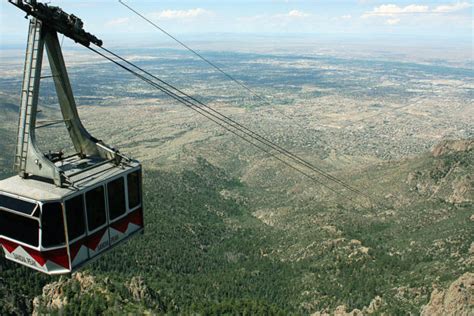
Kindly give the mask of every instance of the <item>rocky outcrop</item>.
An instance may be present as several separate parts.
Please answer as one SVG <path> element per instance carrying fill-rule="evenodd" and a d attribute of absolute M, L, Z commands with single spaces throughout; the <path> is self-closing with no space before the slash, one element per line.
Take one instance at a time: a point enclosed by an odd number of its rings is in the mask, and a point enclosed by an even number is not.
<path fill-rule="evenodd" d="M 73 287 L 80 291 L 79 293 L 88 292 L 92 291 L 96 287 L 97 283 L 93 276 L 78 272 L 73 274 L 71 278 L 61 277 L 58 281 L 45 285 L 42 291 L 42 295 L 34 298 L 33 303 L 33 315 L 41 315 L 43 310 L 63 310 L 68 303 L 67 289 Z"/>
<path fill-rule="evenodd" d="M 467 316 L 474 315 L 474 273 L 465 273 L 450 285 L 448 289 L 446 290 L 435 289 L 432 293 L 428 304 L 422 307 L 421 312 L 421 316 L 439 316 L 450 315 Z"/>
<path fill-rule="evenodd" d="M 324 312 L 317 312 L 312 314 L 312 316 L 357 316 L 370 315 L 376 313 L 378 313 L 381 308 L 385 304 L 383 300 L 380 296 L 376 296 L 370 303 L 369 306 L 365 306 L 362 310 L 359 309 L 355 309 L 351 311 L 347 311 L 347 305 L 342 305 L 338 306 L 332 313 Z"/>
<path fill-rule="evenodd" d="M 148 306 L 152 307 L 155 311 L 164 312 L 165 310 L 165 306 L 159 296 L 156 292 L 149 288 L 142 277 L 138 276 L 139 277 L 133 277 L 126 285 L 132 297 L 136 302 L 140 302 L 144 303 Z"/>
<path fill-rule="evenodd" d="M 432 151 L 433 158 L 426 160 L 424 165 L 418 170 L 411 170 L 407 175 L 405 183 L 409 186 L 409 190 L 418 194 L 428 196 L 429 200 L 440 199 L 452 204 L 460 205 L 474 202 L 474 178 L 472 177 L 474 157 L 474 139 L 468 140 L 457 140 L 443 141 L 434 147 Z"/>
<path fill-rule="evenodd" d="M 465 140 L 445 140 L 436 145 L 432 150 L 432 155 L 435 157 L 439 157 L 444 155 L 447 154 L 455 152 L 465 152 L 470 151 L 474 149 L 474 140 L 472 139 L 467 139 Z"/>
<path fill-rule="evenodd" d="M 455 180 L 452 184 L 452 193 L 448 200 L 450 202 L 454 204 L 459 204 L 471 201 L 472 197 L 472 189 L 474 186 L 474 182 L 468 174 Z"/>
<path fill-rule="evenodd" d="M 134 277 L 128 282 L 124 284 L 113 282 L 108 278 L 96 277 L 87 273 L 76 272 L 70 277 L 61 277 L 58 281 L 48 284 L 43 287 L 42 295 L 36 297 L 33 301 L 33 315 L 38 315 L 62 313 L 65 314 L 71 313 L 71 310 L 96 314 L 107 313 L 112 314 L 125 309 L 133 313 L 162 313 L 166 312 L 166 306 L 161 299 L 160 294 L 149 288 L 142 277 Z"/>

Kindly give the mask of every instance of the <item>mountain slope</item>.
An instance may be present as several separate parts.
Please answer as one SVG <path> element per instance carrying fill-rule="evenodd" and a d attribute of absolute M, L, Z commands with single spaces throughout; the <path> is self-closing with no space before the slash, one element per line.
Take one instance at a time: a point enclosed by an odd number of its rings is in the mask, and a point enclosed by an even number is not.
<path fill-rule="evenodd" d="M 85 303 L 72 298 L 63 310 L 87 310 L 101 307 L 103 311 L 113 311 L 116 306 L 132 312 L 175 310 L 184 313 L 203 313 L 207 311 L 271 311 L 275 313 L 298 313 L 331 312 L 343 305 L 346 310 L 366 310 L 377 301 L 377 311 L 389 313 L 418 313 L 422 305 L 428 303 L 433 286 L 445 287 L 468 270 L 474 259 L 469 251 L 473 240 L 472 222 L 472 182 L 467 181 L 468 189 L 456 194 L 458 180 L 468 178 L 474 165 L 472 146 L 464 150 L 445 150 L 442 155 L 430 153 L 411 159 L 388 163 L 348 175 L 354 183 L 368 186 L 367 179 L 383 182 L 383 186 L 373 188 L 371 193 L 387 196 L 386 202 L 393 205 L 388 208 L 350 208 L 328 201 L 322 203 L 289 186 L 287 192 L 293 192 L 289 202 L 287 197 L 246 184 L 200 157 L 180 171 L 158 171 L 149 166 L 145 174 L 146 231 L 144 236 L 136 238 L 84 269 L 106 291 Z M 126 286 L 137 278 L 153 293 L 161 293 L 149 303 L 131 298 Z M 38 306 L 42 312 L 53 312 L 58 306 L 49 304 L 53 299 L 49 293 L 57 293 L 58 283 L 47 285 L 40 300 L 47 303 Z M 126 293 L 112 300 L 107 292 Z M 11 266 L 6 268 L 6 273 L 24 269 Z M 446 170 L 443 175 L 439 176 L 440 165 Z M 435 189 L 441 185 L 450 189 Z M 72 296 L 82 293 L 72 290 Z M 267 178 L 268 184 L 275 180 Z"/>

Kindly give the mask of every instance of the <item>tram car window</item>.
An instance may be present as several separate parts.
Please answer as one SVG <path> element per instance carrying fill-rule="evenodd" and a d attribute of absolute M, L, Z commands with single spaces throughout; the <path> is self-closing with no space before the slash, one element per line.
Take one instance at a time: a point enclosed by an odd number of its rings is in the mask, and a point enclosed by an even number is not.
<path fill-rule="evenodd" d="M 66 215 L 67 221 L 68 237 L 70 242 L 81 236 L 85 233 L 85 225 L 83 196 L 79 195 L 66 201 L 65 205 L 66 207 Z"/>
<path fill-rule="evenodd" d="M 65 240 L 64 223 L 61 203 L 57 202 L 49 203 L 43 204 L 42 209 L 41 232 L 42 230 L 42 246 L 46 248 L 58 246 L 65 244 Z"/>
<path fill-rule="evenodd" d="M 128 174 L 127 177 L 128 199 L 129 199 L 129 209 L 132 209 L 136 207 L 140 204 L 141 182 L 141 175 L 138 171 Z"/>
<path fill-rule="evenodd" d="M 109 213 L 110 219 L 113 220 L 119 217 L 124 214 L 126 210 L 125 207 L 125 194 L 124 181 L 123 177 L 117 178 L 119 179 L 114 180 L 107 184 L 108 197 Z"/>
<path fill-rule="evenodd" d="M 106 214 L 105 201 L 104 190 L 103 186 L 100 186 L 86 193 L 86 204 L 87 214 L 88 230 L 92 231 L 106 224 Z"/>
<path fill-rule="evenodd" d="M 23 243 L 37 247 L 39 244 L 39 224 L 38 220 L 30 218 L 17 214 L 12 213 L 4 210 L 0 210 L 0 235 L 16 240 Z"/>
<path fill-rule="evenodd" d="M 10 197 L 6 195 L 0 195 L 0 208 L 2 208 L 12 210 L 16 212 L 22 213 L 26 215 L 30 215 L 37 206 L 37 204 L 18 199 Z"/>

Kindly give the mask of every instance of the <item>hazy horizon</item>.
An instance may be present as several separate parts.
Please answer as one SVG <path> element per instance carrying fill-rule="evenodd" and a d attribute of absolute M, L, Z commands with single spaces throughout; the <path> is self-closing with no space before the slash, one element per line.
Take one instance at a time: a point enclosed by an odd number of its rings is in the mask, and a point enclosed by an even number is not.
<path fill-rule="evenodd" d="M 128 1 L 127 3 L 172 34 L 184 40 L 196 42 L 209 41 L 223 42 L 230 41 L 250 41 L 263 38 L 264 42 L 276 40 L 283 46 L 290 46 L 301 40 L 340 44 L 355 44 L 369 48 L 415 46 L 444 49 L 451 47 L 464 50 L 472 56 L 472 4 L 465 1 L 395 1 L 375 1 L 371 0 L 357 1 L 319 1 L 315 3 L 311 1 L 272 0 L 252 2 L 248 1 L 227 1 L 223 2 L 186 0 L 178 3 L 171 1 L 161 1 L 157 3 L 146 1 Z M 110 46 L 127 46 L 148 47 L 156 44 L 161 45 L 173 44 L 171 40 L 116 1 L 86 1 L 52 0 L 49 5 L 58 5 L 67 12 L 78 16 L 83 20 L 85 30 L 94 34 Z M 24 14 L 6 1 L 2 1 L 0 7 L 0 23 L 1 27 L 0 44 L 2 48 L 25 47 L 27 33 L 27 20 L 23 19 Z"/>

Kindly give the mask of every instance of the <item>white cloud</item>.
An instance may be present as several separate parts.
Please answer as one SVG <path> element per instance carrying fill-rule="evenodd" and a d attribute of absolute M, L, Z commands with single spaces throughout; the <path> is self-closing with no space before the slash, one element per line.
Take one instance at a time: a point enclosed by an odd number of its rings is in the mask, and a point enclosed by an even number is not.
<path fill-rule="evenodd" d="M 386 24 L 391 25 L 395 25 L 399 23 L 400 21 L 400 19 L 398 18 L 394 18 L 386 20 Z"/>
<path fill-rule="evenodd" d="M 112 27 L 126 24 L 131 20 L 127 17 L 123 18 L 119 18 L 108 21 L 104 24 L 108 27 Z"/>
<path fill-rule="evenodd" d="M 393 4 L 387 4 L 376 7 L 371 11 L 369 11 L 363 14 L 362 17 L 365 18 L 376 16 L 380 16 L 391 17 L 403 14 L 410 14 L 425 13 L 429 12 L 429 7 L 424 5 L 419 5 L 413 4 L 403 7 L 398 6 Z"/>
<path fill-rule="evenodd" d="M 448 13 L 457 11 L 469 8 L 473 5 L 472 4 L 468 2 L 456 2 L 458 3 L 443 5 L 438 6 L 432 10 L 434 11 L 432 12 L 439 13 Z"/>
<path fill-rule="evenodd" d="M 352 17 L 349 13 L 348 15 L 344 15 L 340 17 L 340 18 L 344 20 L 348 20 L 352 18 Z"/>
<path fill-rule="evenodd" d="M 292 10 L 288 12 L 287 16 L 291 18 L 304 18 L 310 16 L 310 14 L 297 10 Z"/>
<path fill-rule="evenodd" d="M 469 2 L 458 2 L 452 4 L 440 5 L 434 8 L 430 8 L 429 6 L 416 4 L 412 4 L 405 6 L 400 6 L 393 4 L 384 4 L 374 8 L 370 11 L 365 12 L 362 16 L 362 18 L 379 17 L 395 17 L 404 15 L 425 14 L 442 14 L 449 13 L 469 8 L 472 6 Z"/>
<path fill-rule="evenodd" d="M 165 10 L 157 12 L 152 13 L 149 15 L 153 18 L 160 19 L 190 19 L 208 15 L 212 15 L 212 12 L 201 8 L 192 8 L 194 9 L 184 10 Z"/>

